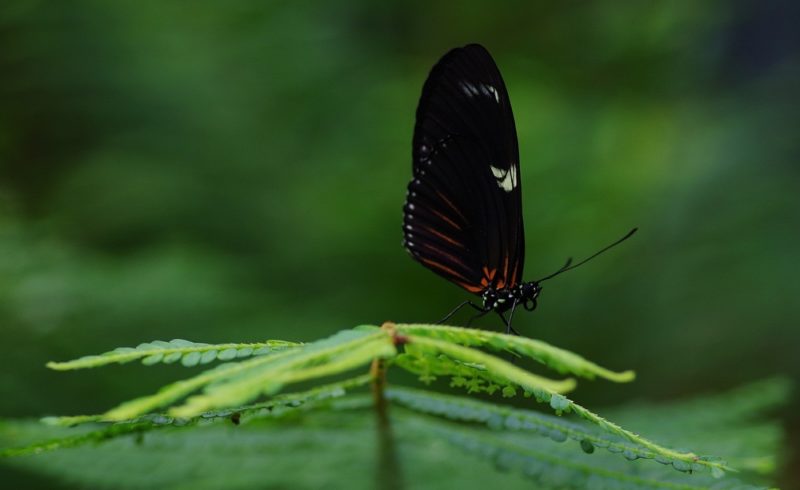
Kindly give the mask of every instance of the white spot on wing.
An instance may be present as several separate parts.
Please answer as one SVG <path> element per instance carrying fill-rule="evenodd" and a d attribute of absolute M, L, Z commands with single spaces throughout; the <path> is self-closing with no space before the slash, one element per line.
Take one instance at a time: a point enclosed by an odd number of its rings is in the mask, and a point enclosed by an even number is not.
<path fill-rule="evenodd" d="M 498 168 L 490 165 L 490 168 L 494 177 L 496 178 L 498 186 L 506 192 L 511 192 L 518 184 L 518 179 L 516 167 L 515 165 L 511 165 L 509 170 Z"/>
<path fill-rule="evenodd" d="M 500 104 L 499 92 L 494 86 L 482 83 L 477 86 L 469 81 L 461 81 L 459 84 L 460 89 L 467 97 L 472 98 L 476 96 L 481 95 L 494 99 L 496 103 Z"/>
<path fill-rule="evenodd" d="M 459 83 L 462 90 L 464 94 L 468 97 L 472 97 L 478 94 L 478 90 L 477 89 L 472 83 L 463 81 Z"/>
<path fill-rule="evenodd" d="M 491 92 L 494 96 L 495 100 L 499 105 L 500 100 L 499 99 L 499 94 L 495 87 L 491 86 L 487 86 L 490 93 Z"/>

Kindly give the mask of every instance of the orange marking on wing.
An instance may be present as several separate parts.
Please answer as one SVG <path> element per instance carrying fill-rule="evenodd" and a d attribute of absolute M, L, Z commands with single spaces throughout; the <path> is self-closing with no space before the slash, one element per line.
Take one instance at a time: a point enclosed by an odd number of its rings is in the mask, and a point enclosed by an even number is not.
<path fill-rule="evenodd" d="M 462 219 L 462 220 L 466 222 L 466 220 L 459 210 L 445 195 L 438 191 L 436 191 L 436 194 L 458 214 Z"/>
<path fill-rule="evenodd" d="M 474 293 L 478 293 L 482 291 L 482 288 L 472 285 L 466 283 L 458 282 L 456 283 L 468 291 Z"/>
<path fill-rule="evenodd" d="M 424 230 L 433 234 L 450 243 L 459 247 L 464 248 L 464 246 L 460 243 L 450 237 L 439 232 L 432 228 L 424 227 L 423 228 Z"/>
<path fill-rule="evenodd" d="M 506 283 L 509 280 L 508 273 L 509 260 L 507 255 L 505 258 L 503 270 L 502 277 L 498 277 L 498 279 L 495 285 L 496 289 L 501 289 L 505 287 Z"/>
<path fill-rule="evenodd" d="M 431 210 L 432 212 L 458 230 L 462 229 L 459 225 L 444 215 L 435 210 Z"/>
<path fill-rule="evenodd" d="M 428 249 L 445 257 L 451 261 L 458 264 L 458 265 L 465 266 L 462 260 L 455 256 L 442 250 L 427 243 L 423 243 L 423 247 Z"/>
<path fill-rule="evenodd" d="M 495 269 L 490 270 L 485 265 L 483 268 L 483 277 L 481 280 L 481 284 L 485 287 L 491 285 L 496 275 L 497 270 Z M 498 288 L 500 287 L 495 287 Z"/>
<path fill-rule="evenodd" d="M 509 286 L 510 287 L 514 287 L 517 283 L 517 271 L 519 263 L 520 262 L 516 262 L 514 268 Z"/>
<path fill-rule="evenodd" d="M 420 260 L 424 263 L 439 269 L 448 273 L 466 282 L 469 281 L 460 274 L 454 270 L 446 266 L 432 260 L 420 256 Z"/>

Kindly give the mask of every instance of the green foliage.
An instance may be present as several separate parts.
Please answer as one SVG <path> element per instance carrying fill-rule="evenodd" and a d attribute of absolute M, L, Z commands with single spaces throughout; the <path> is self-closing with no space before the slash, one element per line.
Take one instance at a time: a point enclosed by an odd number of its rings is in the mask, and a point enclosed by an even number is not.
<path fill-rule="evenodd" d="M 320 401 L 345 395 L 348 390 L 367 384 L 372 378 L 368 375 L 363 375 L 351 379 L 322 386 L 302 392 L 279 395 L 266 402 L 238 407 L 234 410 L 210 411 L 191 418 L 172 417 L 164 414 L 150 414 L 119 422 L 104 425 L 98 428 L 70 436 L 39 441 L 20 448 L 10 448 L 0 451 L 0 457 L 19 456 L 41 453 L 54 450 L 79 446 L 93 442 L 101 442 L 122 435 L 133 433 L 141 433 L 173 426 L 180 427 L 221 421 L 235 420 L 235 424 L 246 422 L 250 417 L 257 418 L 282 416 L 289 412 L 300 409 L 307 409 Z M 103 422 L 103 416 L 77 416 L 75 417 L 48 417 L 42 420 L 46 424 L 52 426 L 69 427 L 82 424 Z"/>
<path fill-rule="evenodd" d="M 84 487 L 145 488 L 193 488 L 200 489 L 270 487 L 315 488 L 337 486 L 344 482 L 351 488 L 373 488 L 387 462 L 381 458 L 370 398 L 349 392 L 369 379 L 365 375 L 339 390 L 334 385 L 317 391 L 317 397 L 309 398 L 309 391 L 271 400 L 273 410 L 260 409 L 242 417 L 239 428 L 229 422 L 229 416 L 211 417 L 201 416 L 185 425 L 151 421 L 150 428 L 114 434 L 113 428 L 127 430 L 128 424 L 111 424 L 105 437 L 92 437 L 70 449 L 41 455 L 9 459 L 5 462 L 74 482 Z M 386 394 L 399 403 L 399 396 L 448 404 L 448 421 L 432 418 L 415 409 L 407 409 L 405 402 L 390 408 L 397 462 L 407 488 L 480 488 L 494 484 L 504 488 L 577 489 L 671 489 L 690 490 L 713 489 L 744 490 L 764 487 L 747 484 L 735 477 L 714 478 L 710 473 L 680 473 L 659 465 L 632 462 L 609 451 L 584 452 L 572 445 L 532 434 L 523 424 L 482 422 L 484 408 L 495 414 L 489 403 L 472 406 L 473 400 L 393 387 Z M 693 402 L 637 407 L 637 413 L 649 423 L 641 427 L 651 433 L 664 425 L 663 413 L 680 412 L 689 420 L 695 414 L 699 423 L 680 437 L 690 445 L 704 445 L 723 434 L 712 424 L 718 403 L 737 404 L 730 407 L 752 421 L 764 409 L 732 393 L 714 397 L 701 404 Z M 32 423 L 18 422 L 0 424 L 0 442 L 52 437 L 54 431 L 69 434 L 75 431 L 96 430 L 94 425 L 69 429 Z M 777 382 L 766 382 L 745 388 L 754 396 L 763 393 L 778 402 L 779 398 L 768 394 Z M 730 436 L 741 432 L 743 425 L 725 422 L 725 430 Z M 780 447 L 777 440 L 763 448 L 764 454 L 775 454 Z M 560 418 L 543 415 L 542 419 L 564 424 Z M 525 416 L 527 411 L 512 409 L 509 413 Z M 301 406 L 291 402 L 292 397 L 305 400 Z M 474 423 L 454 423 L 459 417 Z M 314 461 L 314 471 L 308 471 L 308 461 Z M 750 444 L 746 435 L 740 442 Z M 458 457 L 443 457 L 454 452 Z"/>
<path fill-rule="evenodd" d="M 412 370 L 426 372 L 423 376 L 427 379 L 431 379 L 431 375 L 427 373 L 428 359 L 434 359 L 432 366 L 439 369 L 448 367 L 447 362 L 442 363 L 442 359 L 452 359 L 451 365 L 455 364 L 461 367 L 472 368 L 475 373 L 485 372 L 488 379 L 501 383 L 506 386 L 516 385 L 530 391 L 535 390 L 542 390 L 555 393 L 560 393 L 573 390 L 577 383 L 572 379 L 557 381 L 549 379 L 530 373 L 499 358 L 480 351 L 448 342 L 422 336 L 408 336 L 407 356 L 416 359 L 416 363 L 405 361 L 399 365 L 413 365 Z M 463 375 L 463 371 L 455 370 L 452 374 Z"/>
<path fill-rule="evenodd" d="M 298 348 L 261 356 L 237 363 L 224 364 L 193 377 L 164 387 L 156 394 L 129 401 L 103 414 L 102 419 L 116 421 L 133 418 L 172 403 L 204 387 L 206 393 L 189 398 L 185 404 L 170 408 L 170 415 L 182 417 L 191 417 L 212 409 L 229 407 L 244 404 L 263 394 L 273 394 L 280 390 L 284 384 L 301 381 L 309 378 L 333 375 L 369 361 L 374 357 L 388 356 L 394 353 L 394 348 L 388 336 L 384 332 L 369 333 L 354 331 L 344 331 L 327 339 Z"/>
<path fill-rule="evenodd" d="M 176 364 L 143 369 L 135 363 L 81 374 L 42 369 L 46 360 L 65 360 L 153 339 L 183 338 L 213 343 L 274 339 L 312 341 L 367 318 L 428 322 L 465 295 L 407 258 L 399 244 L 400 209 L 410 172 L 410 137 L 421 84 L 436 58 L 449 48 L 469 41 L 485 42 L 497 60 L 511 95 L 519 138 L 526 237 L 526 279 L 553 272 L 568 256 L 583 257 L 630 226 L 642 225 L 642 232 L 613 253 L 547 285 L 535 314 L 515 314 L 515 328 L 616 370 L 634 367 L 641 382 L 616 387 L 600 381 L 567 396 L 601 415 L 665 445 L 725 456 L 732 467 L 744 468 L 738 445 L 745 429 L 769 441 L 778 429 L 730 422 L 740 431 L 696 444 L 693 407 L 662 415 L 657 425 L 609 407 L 625 400 L 665 400 L 724 390 L 739 382 L 779 372 L 800 380 L 797 249 L 800 242 L 800 166 L 800 45 L 797 34 L 797 2 L 740 1 L 612 2 L 438 2 L 198 1 L 188 13 L 185 2 L 11 1 L 0 2 L 0 202 L 0 394 L 0 413 L 7 418 L 99 412 L 213 365 L 182 372 Z M 174 471 L 173 487 L 193 471 L 221 485 L 241 460 L 262 469 L 277 450 L 239 442 L 247 451 L 262 450 L 262 459 L 235 451 L 236 443 L 207 436 L 219 449 L 199 447 L 198 467 L 154 451 L 150 465 L 134 466 L 127 479 L 147 478 L 151 468 Z M 493 389 L 493 402 L 525 405 L 520 386 L 498 387 L 469 373 L 454 378 L 441 373 L 437 390 L 449 381 Z M 452 474 L 501 476 L 490 464 L 457 464 L 441 453 L 462 454 L 443 445 L 424 454 Z M 800 437 L 791 438 L 782 484 L 800 489 Z M 800 427 L 800 396 L 780 414 L 788 427 Z M 24 471 L 0 474 L 7 488 L 29 488 Z M 756 466 L 768 452 L 748 439 L 748 465 Z M 500 319 L 488 315 L 474 326 L 500 329 Z M 98 450 L 83 455 L 100 464 L 114 459 Z M 66 457 L 80 448 L 48 455 Z M 711 418 L 730 415 L 724 406 Z"/>
<path fill-rule="evenodd" d="M 483 423 L 489 428 L 531 432 L 558 442 L 565 442 L 568 438 L 576 441 L 585 453 L 592 454 L 595 448 L 605 448 L 611 453 L 619 455 L 630 461 L 641 459 L 653 459 L 661 464 L 670 465 L 677 470 L 687 472 L 697 472 L 710 467 L 713 474 L 721 476 L 724 466 L 719 464 L 718 458 L 696 457 L 687 458 L 685 454 L 679 454 L 654 445 L 638 436 L 620 430 L 615 426 L 611 431 L 600 425 L 611 434 L 605 434 L 594 427 L 567 422 L 560 418 L 523 410 L 457 397 L 438 395 L 418 390 L 403 388 L 392 388 L 386 393 L 389 399 L 413 410 L 436 415 L 452 420 Z"/>
<path fill-rule="evenodd" d="M 483 331 L 449 327 L 440 333 L 435 326 L 420 327 L 416 326 L 404 327 L 399 325 L 398 332 L 414 332 L 418 335 L 407 335 L 410 345 L 446 355 L 458 361 L 479 366 L 491 373 L 491 378 L 504 380 L 504 395 L 509 386 L 516 385 L 533 395 L 537 401 L 547 403 L 558 415 L 571 412 L 609 433 L 623 438 L 644 448 L 646 452 L 626 453 L 630 460 L 641 457 L 654 458 L 670 464 L 679 471 L 691 471 L 703 467 L 710 468 L 719 473 L 729 468 L 723 462 L 698 456 L 690 452 L 676 451 L 655 443 L 609 421 L 568 399 L 559 393 L 574 388 L 574 382 L 570 380 L 555 382 L 536 376 L 500 359 L 477 350 L 464 347 L 451 342 L 460 342 L 470 345 L 492 345 L 497 349 L 510 349 L 541 361 L 549 366 L 558 367 L 563 371 L 587 373 L 605 371 L 574 354 L 564 352 L 541 343 L 532 342 L 525 348 L 516 347 L 527 343 L 521 341 L 517 344 L 498 333 L 486 335 Z M 613 378 L 632 379 L 632 374 L 615 375 L 615 373 L 605 372 Z M 446 339 L 426 338 L 425 334 Z"/>
<path fill-rule="evenodd" d="M 749 488 L 739 480 L 725 474 L 734 469 L 719 458 L 671 448 L 617 425 L 560 394 L 575 387 L 574 379 L 555 381 L 535 375 L 477 347 L 533 358 L 561 372 L 616 381 L 629 380 L 631 375 L 612 373 L 576 355 L 535 341 L 470 329 L 386 323 L 382 328 L 366 326 L 340 332 L 320 341 L 294 346 L 290 343 L 272 342 L 267 353 L 222 364 L 192 377 L 167 385 L 155 394 L 126 402 L 100 415 L 46 418 L 43 425 L 7 421 L 0 431 L 6 446 L 0 456 L 23 458 L 46 452 L 41 472 L 66 475 L 82 482 L 113 481 L 113 472 L 102 473 L 90 468 L 75 469 L 67 463 L 77 457 L 92 457 L 101 447 L 130 459 L 132 467 L 146 463 L 151 444 L 174 449 L 164 457 L 171 458 L 208 437 L 220 443 L 231 434 L 212 427 L 243 424 L 246 444 L 259 444 L 258 434 L 286 445 L 309 445 L 316 459 L 332 462 L 339 456 L 325 453 L 331 448 L 316 437 L 323 433 L 319 424 L 335 414 L 339 430 L 326 436 L 347 448 L 364 430 L 364 413 L 373 410 L 373 399 L 350 392 L 373 381 L 373 397 L 385 398 L 391 405 L 389 430 L 402 435 L 392 446 L 404 465 L 416 454 L 444 442 L 508 472 L 535 480 L 542 488 Z M 718 447 L 719 453 L 743 464 L 739 468 L 765 473 L 773 467 L 777 440 L 760 439 L 739 425 L 764 409 L 781 403 L 787 395 L 786 382 L 772 381 L 674 411 L 686 418 L 672 417 L 674 446 L 685 446 L 707 430 L 741 442 L 737 455 Z M 547 415 L 499 403 L 393 386 L 383 391 L 379 370 L 297 392 L 278 393 L 294 383 L 318 380 L 350 372 L 379 361 L 413 372 L 429 382 L 436 376 L 450 377 L 453 385 L 467 387 L 468 391 L 509 396 L 519 389 L 560 416 Z M 86 367 L 148 357 L 154 349 L 196 349 L 179 353 L 223 352 L 235 343 L 217 345 L 152 343 L 150 347 L 124 352 L 116 351 L 56 365 L 57 369 Z M 658 427 L 652 419 L 658 408 L 636 410 L 645 419 L 637 421 L 636 427 Z M 162 485 L 169 471 L 150 475 L 153 484 Z M 376 450 L 386 452 L 386 435 Z M 579 417 L 569 422 L 561 416 L 572 413 Z M 299 436 L 298 427 L 307 427 L 307 436 Z M 356 445 L 352 451 L 368 451 L 365 445 Z M 134 483 L 126 480 L 115 486 L 123 488 Z M 309 455 L 281 455 L 303 460 Z M 247 486 L 247 476 L 240 476 L 241 486 Z M 305 487 L 311 479 L 294 482 Z M 296 462 L 282 461 L 278 465 L 290 466 Z M 718 418 L 716 412 L 731 413 Z"/>
<path fill-rule="evenodd" d="M 472 330 L 455 327 L 436 325 L 397 325 L 398 332 L 413 335 L 421 335 L 431 339 L 436 339 L 467 346 L 476 347 L 485 347 L 497 351 L 507 351 L 533 359 L 560 373 L 566 373 L 591 379 L 598 377 L 617 382 L 629 382 L 635 378 L 635 373 L 631 371 L 617 372 L 611 371 L 585 359 L 577 354 L 550 345 L 542 341 L 521 336 L 503 334 L 486 330 Z"/>
<path fill-rule="evenodd" d="M 65 362 L 50 362 L 46 365 L 51 369 L 62 371 L 97 367 L 115 363 L 122 364 L 141 359 L 143 365 L 152 365 L 160 363 L 170 364 L 179 361 L 183 366 L 190 367 L 200 364 L 207 364 L 216 360 L 227 361 L 271 353 L 300 345 L 296 343 L 283 341 L 269 341 L 257 343 L 236 343 L 216 344 L 196 343 L 181 339 L 174 339 L 168 342 L 157 340 L 152 342 L 139 344 L 136 348 L 121 347 L 99 355 L 92 355 Z"/>
<path fill-rule="evenodd" d="M 571 439 L 577 441 L 584 452 L 591 453 L 598 447 L 631 460 L 641 459 L 653 459 L 663 464 L 669 464 L 682 471 L 701 470 L 702 466 L 695 463 L 687 468 L 683 459 L 673 459 L 667 454 L 658 454 L 640 445 L 631 444 L 623 439 L 611 437 L 591 428 L 564 421 L 563 419 L 533 412 L 462 398 L 429 393 L 424 391 L 399 388 L 392 388 L 386 393 L 389 399 L 416 411 L 433 414 L 452 420 L 483 423 L 489 427 L 510 430 L 528 431 L 561 442 Z"/>
<path fill-rule="evenodd" d="M 549 447 L 539 448 L 503 434 L 470 430 L 450 424 L 429 421 L 422 419 L 414 419 L 418 432 L 425 432 L 430 436 L 444 438 L 449 443 L 467 453 L 492 461 L 495 466 L 505 471 L 521 473 L 536 482 L 539 488 L 605 488 L 618 490 L 627 489 L 657 489 L 662 488 L 686 490 L 715 489 L 751 489 L 756 487 L 731 479 L 721 483 L 715 476 L 707 477 L 696 475 L 691 480 L 673 477 L 667 474 L 645 471 L 617 471 L 608 469 L 611 465 L 606 461 L 587 463 L 572 455 L 561 454 Z M 656 473 L 657 477 L 647 477 L 648 473 Z"/>
<path fill-rule="evenodd" d="M 345 488 L 363 489 L 387 487 L 375 484 L 378 462 L 374 418 L 369 410 L 321 407 L 317 412 L 298 413 L 275 419 L 265 418 L 241 427 L 224 424 L 197 425 L 190 428 L 170 427 L 140 436 L 136 434 L 111 439 L 100 445 L 89 444 L 40 456 L 15 458 L 8 463 L 86 488 L 142 489 L 149 488 L 211 490 L 265 488 Z M 530 483 L 517 475 L 496 472 L 492 462 L 475 458 L 444 458 L 441 451 L 452 451 L 453 447 L 435 435 L 413 431 L 400 420 L 391 420 L 396 427 L 398 456 L 402 463 L 408 488 L 446 488 L 451 484 L 459 484 L 460 488 L 471 488 L 475 482 L 487 482 L 487 475 L 492 475 L 491 480 L 508 488 L 523 488 Z M 42 427 L 34 424 L 20 424 L 14 429 L 29 437 L 40 436 Z M 7 435 L 7 427 L 0 426 L 0 439 Z"/>
<path fill-rule="evenodd" d="M 214 384 L 208 385 L 204 394 L 190 397 L 184 405 L 169 409 L 172 415 L 187 417 L 194 416 L 208 410 L 236 406 L 250 401 L 261 395 L 270 395 L 276 393 L 286 384 L 335 375 L 369 363 L 374 359 L 392 357 L 396 352 L 389 336 L 382 332 L 370 334 L 354 331 L 344 331 L 325 340 L 309 344 L 305 347 L 288 353 L 284 356 L 241 371 Z"/>
<path fill-rule="evenodd" d="M 762 415 L 774 413 L 791 399 L 791 384 L 788 378 L 772 378 L 723 393 L 702 397 L 697 397 L 680 403 L 658 404 L 630 403 L 610 411 L 607 415 L 627 426 L 646 429 L 648 434 L 674 446 L 682 446 L 691 443 L 694 437 L 699 437 L 696 448 L 708 454 L 725 454 L 730 465 L 740 470 L 759 474 L 770 475 L 778 469 L 782 459 L 778 450 L 785 440 L 780 424 L 765 420 Z"/>

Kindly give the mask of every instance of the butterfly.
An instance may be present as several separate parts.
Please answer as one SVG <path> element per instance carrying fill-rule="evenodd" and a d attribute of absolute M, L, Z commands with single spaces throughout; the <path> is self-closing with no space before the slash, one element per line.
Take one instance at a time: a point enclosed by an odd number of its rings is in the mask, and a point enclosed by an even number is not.
<path fill-rule="evenodd" d="M 542 289 L 541 282 L 580 265 L 631 236 L 635 230 L 576 265 L 570 259 L 555 273 L 534 281 L 523 281 L 525 246 L 522 209 L 520 163 L 516 128 L 508 94 L 501 74 L 489 52 L 481 45 L 472 44 L 448 51 L 433 67 L 423 87 L 417 110 L 412 144 L 413 176 L 409 184 L 404 209 L 404 246 L 413 258 L 429 269 L 469 292 L 481 296 L 481 305 L 466 300 L 439 322 L 444 322 L 466 304 L 479 311 L 475 318 L 496 311 L 505 324 L 507 333 L 516 333 L 511 324 L 514 311 L 520 305 L 530 311 L 535 309 Z"/>

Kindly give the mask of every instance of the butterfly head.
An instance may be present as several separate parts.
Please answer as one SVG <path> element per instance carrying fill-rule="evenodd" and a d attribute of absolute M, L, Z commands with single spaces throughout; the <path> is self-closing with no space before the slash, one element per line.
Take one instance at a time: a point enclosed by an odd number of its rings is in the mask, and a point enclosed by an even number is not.
<path fill-rule="evenodd" d="M 536 281 L 522 283 L 519 287 L 520 293 L 519 301 L 527 311 L 533 311 L 537 305 L 537 299 L 542 289 L 541 285 Z"/>

